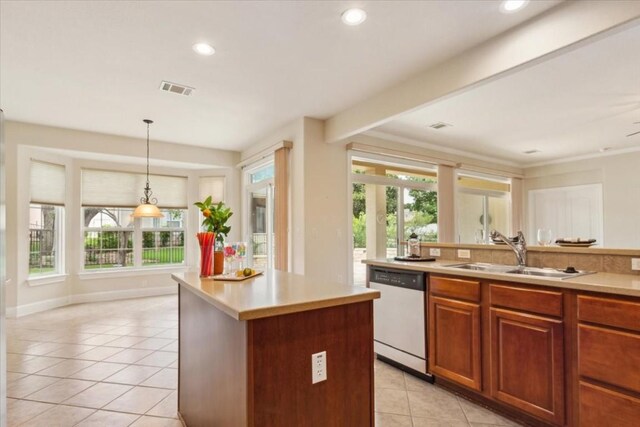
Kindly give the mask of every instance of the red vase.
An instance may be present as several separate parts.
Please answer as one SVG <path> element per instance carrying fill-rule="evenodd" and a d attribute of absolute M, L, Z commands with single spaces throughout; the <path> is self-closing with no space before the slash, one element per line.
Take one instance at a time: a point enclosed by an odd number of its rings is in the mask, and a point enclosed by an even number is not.
<path fill-rule="evenodd" d="M 200 250 L 200 277 L 208 277 L 212 275 L 213 271 L 213 252 L 215 240 L 215 233 L 211 232 L 198 232 L 197 237 L 199 242 Z"/>

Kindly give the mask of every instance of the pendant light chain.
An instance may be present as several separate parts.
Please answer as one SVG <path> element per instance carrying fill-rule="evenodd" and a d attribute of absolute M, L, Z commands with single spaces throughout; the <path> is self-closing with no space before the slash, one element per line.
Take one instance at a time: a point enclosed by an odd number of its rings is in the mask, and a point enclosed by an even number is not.
<path fill-rule="evenodd" d="M 150 128 L 150 124 L 151 123 L 147 122 L 147 133 L 146 156 L 147 160 L 146 171 L 146 184 L 148 188 L 149 186 L 149 158 L 150 154 L 149 150 Z"/>
<path fill-rule="evenodd" d="M 149 163 L 150 151 L 150 125 L 154 121 L 147 119 L 143 120 L 147 125 L 147 151 L 146 155 L 147 159 L 146 170 L 146 185 L 144 189 L 144 197 L 140 199 L 142 204 L 157 204 L 157 199 L 152 198 L 153 193 L 151 190 L 149 182 L 149 167 L 150 161 Z"/>
<path fill-rule="evenodd" d="M 143 122 L 147 124 L 146 157 L 146 185 L 144 189 L 144 196 L 140 200 L 140 204 L 134 211 L 132 215 L 135 218 L 160 218 L 164 216 L 157 206 L 157 199 L 152 197 L 153 193 L 150 187 L 149 177 L 150 173 L 150 125 L 154 122 L 148 119 L 144 119 Z"/>

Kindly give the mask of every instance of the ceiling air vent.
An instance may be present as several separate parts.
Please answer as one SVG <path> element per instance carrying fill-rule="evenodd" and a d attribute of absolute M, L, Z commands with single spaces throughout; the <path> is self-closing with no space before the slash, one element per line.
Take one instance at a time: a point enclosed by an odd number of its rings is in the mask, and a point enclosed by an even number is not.
<path fill-rule="evenodd" d="M 451 127 L 452 125 L 442 122 L 439 122 L 429 125 L 429 127 L 438 130 L 447 127 Z"/>
<path fill-rule="evenodd" d="M 195 88 L 190 87 L 166 81 L 162 81 L 160 86 L 160 90 L 177 94 L 187 96 L 191 95 L 195 89 Z"/>

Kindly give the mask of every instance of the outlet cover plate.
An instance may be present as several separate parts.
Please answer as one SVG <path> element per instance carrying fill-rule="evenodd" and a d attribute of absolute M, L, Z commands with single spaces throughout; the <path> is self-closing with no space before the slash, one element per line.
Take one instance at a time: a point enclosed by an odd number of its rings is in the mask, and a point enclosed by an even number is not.
<path fill-rule="evenodd" d="M 441 253 L 440 248 L 430 248 L 429 251 L 429 255 L 432 256 L 441 256 Z"/>
<path fill-rule="evenodd" d="M 470 259 L 471 257 L 471 255 L 470 250 L 466 249 L 459 249 L 458 248 L 457 253 L 458 258 Z"/>
<path fill-rule="evenodd" d="M 319 382 L 326 381 L 327 379 L 326 350 L 318 353 L 312 354 L 311 358 L 312 370 L 312 384 L 315 384 Z"/>
<path fill-rule="evenodd" d="M 640 270 L 640 258 L 632 258 L 631 261 L 631 269 L 634 270 Z"/>

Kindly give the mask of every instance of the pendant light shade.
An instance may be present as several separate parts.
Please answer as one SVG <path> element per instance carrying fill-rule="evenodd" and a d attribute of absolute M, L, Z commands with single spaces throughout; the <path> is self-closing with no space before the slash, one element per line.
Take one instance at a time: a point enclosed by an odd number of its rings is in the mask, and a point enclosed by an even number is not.
<path fill-rule="evenodd" d="M 141 198 L 141 203 L 135 210 L 132 216 L 135 218 L 142 218 L 146 217 L 159 218 L 164 216 L 156 205 L 158 200 L 152 197 L 153 191 L 152 193 L 149 183 L 149 128 L 153 121 L 145 118 L 143 121 L 147 126 L 147 138 L 146 142 L 147 152 L 146 163 L 147 167 L 146 172 L 146 185 L 144 189 L 144 197 Z"/>
<path fill-rule="evenodd" d="M 149 217 L 156 218 L 160 218 L 164 216 L 156 205 L 150 204 L 141 204 L 134 210 L 133 217 L 136 218 Z"/>

